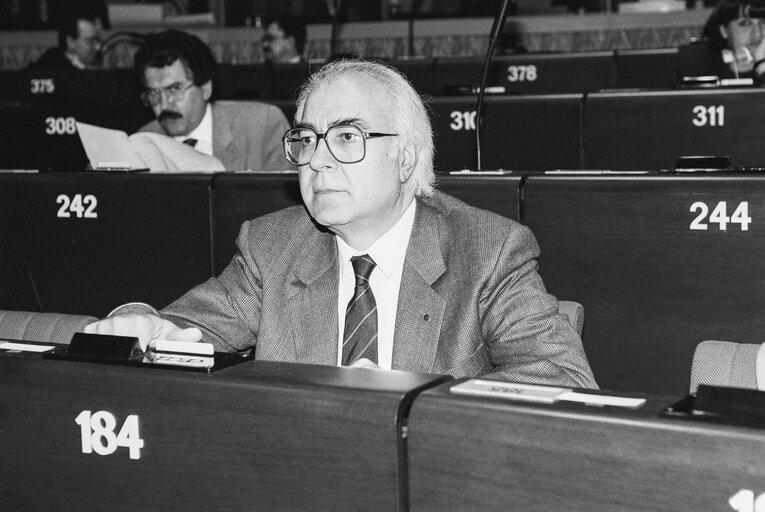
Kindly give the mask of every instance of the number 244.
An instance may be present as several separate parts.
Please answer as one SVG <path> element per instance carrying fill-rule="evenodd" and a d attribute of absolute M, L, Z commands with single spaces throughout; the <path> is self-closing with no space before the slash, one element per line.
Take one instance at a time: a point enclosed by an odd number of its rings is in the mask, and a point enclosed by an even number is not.
<path fill-rule="evenodd" d="M 732 215 L 728 217 L 727 210 L 727 202 L 723 201 L 719 202 L 710 213 L 709 207 L 706 203 L 698 201 L 693 203 L 690 208 L 690 212 L 697 212 L 698 214 L 690 225 L 690 230 L 708 230 L 707 218 L 709 223 L 717 223 L 720 230 L 726 231 L 728 224 L 739 224 L 741 231 L 747 231 L 752 219 L 749 215 L 747 201 L 739 203 Z"/>

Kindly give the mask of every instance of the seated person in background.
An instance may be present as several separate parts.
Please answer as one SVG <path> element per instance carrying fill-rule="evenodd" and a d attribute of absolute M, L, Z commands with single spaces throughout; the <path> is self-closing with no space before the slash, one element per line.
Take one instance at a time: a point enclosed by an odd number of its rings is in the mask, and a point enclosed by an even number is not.
<path fill-rule="evenodd" d="M 305 25 L 292 16 L 291 18 L 278 18 L 266 23 L 266 32 L 262 40 L 262 47 L 266 61 L 274 63 L 300 63 L 303 59 L 303 54 L 306 37 L 306 30 Z"/>
<path fill-rule="evenodd" d="M 280 137 L 290 126 L 279 107 L 259 102 L 210 102 L 216 63 L 211 51 L 198 37 L 176 30 L 169 30 L 148 37 L 134 57 L 134 67 L 143 88 L 142 99 L 155 115 L 156 120 L 142 127 L 139 131 L 163 133 L 191 145 L 200 152 L 217 157 L 228 171 L 248 170 L 258 172 L 272 171 L 279 172 L 290 168 L 283 159 Z"/>
<path fill-rule="evenodd" d="M 679 69 L 680 77 L 716 76 L 720 78 L 752 78 L 755 84 L 760 84 L 765 71 L 765 36 L 762 17 L 765 16 L 765 3 L 761 0 L 722 0 L 715 8 L 703 28 L 701 41 L 679 48 Z"/>
<path fill-rule="evenodd" d="M 85 69 L 94 65 L 96 56 L 101 44 L 101 34 L 103 22 L 101 18 L 101 10 L 88 3 L 73 3 L 67 11 L 61 13 L 61 16 L 57 23 L 58 37 L 58 47 L 50 48 L 43 53 L 38 60 L 32 63 L 27 67 L 34 69 L 55 69 L 59 70 L 76 69 Z"/>
<path fill-rule="evenodd" d="M 221 275 L 192 289 L 160 313 L 146 304 L 130 303 L 114 310 L 108 318 L 87 326 L 85 332 L 138 337 L 143 348 L 156 339 L 211 342 L 218 351 L 253 350 L 257 359 L 332 365 L 344 365 L 468 376 L 490 375 L 514 381 L 596 388 L 579 336 L 559 312 L 557 299 L 547 293 L 537 270 L 538 244 L 529 229 L 511 220 L 474 207 L 434 190 L 433 137 L 428 113 L 418 93 L 400 73 L 380 63 L 339 59 L 319 69 L 302 88 L 297 101 L 296 127 L 284 134 L 284 149 L 287 159 L 298 168 L 303 205 L 286 209 L 243 223 L 237 242 L 238 252 Z"/>

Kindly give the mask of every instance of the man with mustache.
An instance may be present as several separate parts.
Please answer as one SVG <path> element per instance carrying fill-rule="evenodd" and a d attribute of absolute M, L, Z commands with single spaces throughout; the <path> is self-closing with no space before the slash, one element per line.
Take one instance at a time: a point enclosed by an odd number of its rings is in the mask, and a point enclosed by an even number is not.
<path fill-rule="evenodd" d="M 156 119 L 138 130 L 165 134 L 192 146 L 200 152 L 217 157 L 228 171 L 280 172 L 291 167 L 285 164 L 282 152 L 281 137 L 290 125 L 279 107 L 259 102 L 211 102 L 216 62 L 209 48 L 198 37 L 176 30 L 168 30 L 148 37 L 134 57 L 134 67 L 143 88 L 141 99 L 154 113 Z"/>

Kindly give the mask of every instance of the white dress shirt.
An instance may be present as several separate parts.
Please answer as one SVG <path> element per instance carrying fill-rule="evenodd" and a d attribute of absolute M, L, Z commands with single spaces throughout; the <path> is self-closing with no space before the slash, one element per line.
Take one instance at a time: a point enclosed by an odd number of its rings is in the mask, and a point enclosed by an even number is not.
<path fill-rule="evenodd" d="M 209 155 L 213 155 L 212 127 L 212 113 L 211 105 L 207 103 L 205 114 L 198 126 L 187 135 L 173 137 L 180 142 L 190 138 L 197 141 L 193 148 L 200 152 Z"/>
<path fill-rule="evenodd" d="M 384 234 L 365 251 L 357 251 L 344 242 L 339 236 L 335 236 L 338 250 L 339 274 L 338 313 L 339 330 L 337 364 L 341 366 L 342 356 L 343 334 L 346 308 L 353 295 L 355 284 L 355 277 L 351 261 L 352 256 L 367 254 L 375 261 L 376 265 L 370 277 L 370 285 L 377 305 L 378 329 L 378 366 L 383 369 L 391 369 L 393 344 L 399 291 L 400 287 L 404 260 L 415 217 L 416 201 L 412 201 L 402 217 Z"/>

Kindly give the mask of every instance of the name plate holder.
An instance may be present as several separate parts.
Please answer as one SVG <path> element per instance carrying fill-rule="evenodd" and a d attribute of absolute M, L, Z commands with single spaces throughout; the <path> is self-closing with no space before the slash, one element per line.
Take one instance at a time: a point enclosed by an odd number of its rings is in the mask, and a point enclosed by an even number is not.
<path fill-rule="evenodd" d="M 43 354 L 43 358 L 105 364 L 111 364 L 209 373 L 254 359 L 254 355 L 250 354 L 212 352 L 212 345 L 200 343 L 195 345 L 211 347 L 207 350 L 198 350 L 193 346 L 187 351 L 175 351 L 171 349 L 150 349 L 145 352 L 141 349 L 138 338 L 132 337 L 83 333 L 79 332 L 74 334 L 70 344 L 62 349 Z"/>

